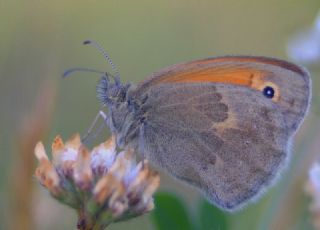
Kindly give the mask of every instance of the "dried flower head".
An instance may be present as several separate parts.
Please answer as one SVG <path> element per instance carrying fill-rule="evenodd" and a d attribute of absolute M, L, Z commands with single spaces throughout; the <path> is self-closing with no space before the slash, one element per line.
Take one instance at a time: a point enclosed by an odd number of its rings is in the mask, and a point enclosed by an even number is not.
<path fill-rule="evenodd" d="M 115 137 L 113 136 L 105 142 L 94 148 L 91 152 L 81 143 L 79 135 L 74 135 L 71 139 L 64 143 L 60 136 L 56 137 L 52 145 L 52 161 L 50 161 L 41 142 L 38 143 L 35 148 L 35 154 L 39 162 L 35 175 L 39 182 L 48 189 L 53 197 L 77 210 L 79 215 L 78 225 L 78 229 L 102 229 L 111 223 L 124 220 L 141 215 L 153 209 L 154 205 L 152 196 L 158 187 L 160 179 L 157 173 L 150 169 L 146 160 L 137 163 L 131 150 L 123 151 L 119 153 L 116 152 Z"/>

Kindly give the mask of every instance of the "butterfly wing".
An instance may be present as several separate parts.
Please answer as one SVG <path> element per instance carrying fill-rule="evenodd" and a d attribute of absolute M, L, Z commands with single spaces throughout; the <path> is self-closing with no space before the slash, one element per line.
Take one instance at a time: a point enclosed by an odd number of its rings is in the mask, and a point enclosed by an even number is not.
<path fill-rule="evenodd" d="M 264 189 L 274 181 L 285 164 L 288 154 L 288 146 L 293 135 L 306 114 L 310 99 L 310 77 L 304 69 L 288 62 L 270 58 L 237 56 L 233 57 L 211 58 L 172 66 L 155 73 L 148 79 L 140 84 L 133 93 L 134 97 L 143 102 L 144 122 L 140 128 L 138 144 L 140 152 L 146 156 L 150 161 L 163 168 L 175 176 L 194 185 L 206 194 L 207 198 L 222 208 L 233 211 L 259 196 Z M 276 93 L 273 98 L 265 98 L 264 91 L 266 86 L 271 86 Z"/>
<path fill-rule="evenodd" d="M 149 90 L 149 98 L 145 105 L 146 111 L 146 119 L 140 131 L 140 139 L 139 144 L 140 150 L 150 161 L 163 168 L 178 178 L 191 183 L 205 193 L 208 199 L 224 209 L 232 210 L 240 206 L 246 201 L 258 196 L 261 190 L 272 182 L 285 163 L 287 156 L 287 148 L 290 136 L 282 126 L 281 112 L 277 112 L 276 106 L 272 101 L 264 100 L 258 92 L 240 87 L 233 87 L 223 84 L 187 84 L 160 85 Z"/>
<path fill-rule="evenodd" d="M 311 92 L 311 83 L 309 74 L 305 69 L 292 63 L 277 59 L 264 57 L 246 56 L 227 56 L 225 57 L 216 57 L 179 64 L 168 67 L 154 73 L 146 80 L 140 83 L 137 89 L 138 95 L 146 93 L 149 90 L 158 85 L 178 83 L 222 83 L 232 85 L 245 87 L 248 89 L 253 89 L 262 93 L 267 86 L 271 86 L 275 93 L 272 102 L 279 104 L 279 108 L 286 117 L 285 121 L 287 128 L 294 132 L 298 127 L 306 113 L 309 105 Z"/>

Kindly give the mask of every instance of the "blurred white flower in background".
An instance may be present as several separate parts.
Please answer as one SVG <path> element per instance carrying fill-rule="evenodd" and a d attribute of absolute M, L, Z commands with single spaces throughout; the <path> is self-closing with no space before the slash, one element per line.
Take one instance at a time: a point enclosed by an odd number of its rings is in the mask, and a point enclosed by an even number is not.
<path fill-rule="evenodd" d="M 298 33 L 291 38 L 288 43 L 287 48 L 287 53 L 290 58 L 294 61 L 299 63 L 311 65 L 312 64 L 318 63 L 320 60 L 320 10 L 319 12 L 314 23 L 312 27 Z"/>
<path fill-rule="evenodd" d="M 315 229 L 320 229 L 320 166 L 319 162 L 315 162 L 310 168 L 308 174 L 308 179 L 305 188 L 306 193 L 310 196 L 311 200 L 310 206 L 309 207 L 312 217 L 312 221 Z"/>
<path fill-rule="evenodd" d="M 312 185 L 313 185 L 315 192 L 317 192 L 320 196 L 320 165 L 317 161 L 316 164 L 315 162 L 311 168 L 310 167 L 309 174 L 309 180 Z"/>

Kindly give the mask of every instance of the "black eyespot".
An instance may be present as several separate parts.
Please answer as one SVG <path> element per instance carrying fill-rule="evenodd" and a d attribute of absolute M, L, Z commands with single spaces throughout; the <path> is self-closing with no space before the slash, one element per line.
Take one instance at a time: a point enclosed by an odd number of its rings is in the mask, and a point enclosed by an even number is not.
<path fill-rule="evenodd" d="M 273 98 L 275 93 L 274 89 L 272 87 L 268 86 L 266 86 L 263 90 L 263 95 L 268 98 Z"/>

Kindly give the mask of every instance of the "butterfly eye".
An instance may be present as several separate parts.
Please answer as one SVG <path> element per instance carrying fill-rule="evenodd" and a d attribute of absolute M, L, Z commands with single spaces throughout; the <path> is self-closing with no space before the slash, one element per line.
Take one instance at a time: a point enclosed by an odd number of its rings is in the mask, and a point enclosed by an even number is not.
<path fill-rule="evenodd" d="M 274 88 L 270 86 L 266 86 L 263 90 L 263 94 L 265 97 L 270 98 L 270 99 L 274 97 L 275 93 L 275 92 Z"/>

